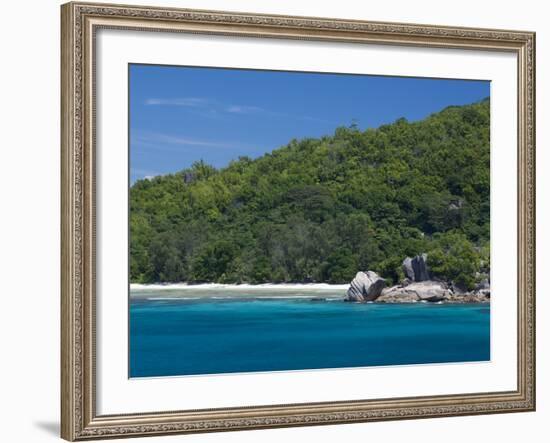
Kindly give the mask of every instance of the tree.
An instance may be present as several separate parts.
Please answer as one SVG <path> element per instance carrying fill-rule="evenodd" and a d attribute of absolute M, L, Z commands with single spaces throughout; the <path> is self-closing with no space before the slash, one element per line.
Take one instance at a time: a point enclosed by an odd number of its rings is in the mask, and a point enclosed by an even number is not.
<path fill-rule="evenodd" d="M 430 265 L 437 276 L 471 288 L 480 274 L 489 274 L 490 191 L 489 100 L 469 105 L 449 107 L 417 123 L 401 119 L 377 129 L 360 130 L 357 125 L 337 127 L 333 136 L 295 140 L 256 159 L 241 156 L 222 169 L 217 169 L 200 160 L 181 172 L 138 181 L 130 188 L 130 278 L 132 282 L 188 281 L 241 283 L 325 281 L 342 283 L 351 280 L 358 270 L 375 270 L 393 283 L 403 278 L 401 264 L 404 257 L 429 252 Z"/>

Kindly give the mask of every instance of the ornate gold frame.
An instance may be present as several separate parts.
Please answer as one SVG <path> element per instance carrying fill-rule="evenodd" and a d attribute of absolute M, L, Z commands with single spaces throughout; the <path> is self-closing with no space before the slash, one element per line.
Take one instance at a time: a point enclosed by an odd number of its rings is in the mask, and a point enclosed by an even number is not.
<path fill-rule="evenodd" d="M 100 4 L 68 3 L 61 7 L 62 37 L 61 43 L 62 103 L 62 213 L 61 387 L 61 436 L 70 441 L 101 438 L 268 428 L 508 412 L 535 410 L 535 34 L 531 32 L 479 29 L 312 18 Z M 518 378 L 516 391 L 456 395 L 248 407 L 100 416 L 95 412 L 95 308 L 95 253 L 94 88 L 94 35 L 98 28 L 197 33 L 242 36 L 454 48 L 512 52 L 517 55 L 518 65 Z"/>

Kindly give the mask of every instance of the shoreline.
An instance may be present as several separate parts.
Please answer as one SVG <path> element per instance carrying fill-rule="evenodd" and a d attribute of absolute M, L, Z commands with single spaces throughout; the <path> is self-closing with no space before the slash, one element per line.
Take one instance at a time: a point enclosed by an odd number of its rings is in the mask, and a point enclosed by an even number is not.
<path fill-rule="evenodd" d="M 173 284 L 130 284 L 129 298 L 137 299 L 164 300 L 216 299 L 220 300 L 227 299 L 294 299 L 335 300 L 342 300 L 349 285 L 332 285 L 324 283 L 310 283 L 300 284 L 296 283 L 290 284 L 286 283 L 282 284 L 268 283 L 255 285 L 251 284 L 228 284 L 208 283 L 198 284 L 177 283 Z"/>
<path fill-rule="evenodd" d="M 316 302 L 325 301 L 345 301 L 346 292 L 349 287 L 349 284 L 303 283 L 287 283 L 279 284 L 271 283 L 257 284 L 229 284 L 207 283 L 198 284 L 176 283 L 160 284 L 131 284 L 129 293 L 130 299 L 139 300 L 196 300 L 200 299 L 209 300 L 233 300 L 237 299 L 246 300 L 282 300 L 286 299 L 293 300 L 308 300 Z M 482 300 L 469 297 L 459 296 L 452 298 L 434 301 L 405 299 L 385 299 L 362 302 L 346 302 L 351 303 L 385 305 L 420 304 L 437 305 L 484 304 L 490 304 L 490 299 Z"/>
<path fill-rule="evenodd" d="M 283 291 L 304 290 L 312 289 L 315 290 L 347 290 L 350 284 L 307 283 L 274 283 L 252 284 L 245 283 L 241 284 L 202 283 L 197 284 L 179 283 L 158 283 L 146 284 L 130 283 L 130 291 L 167 290 L 216 290 L 220 289 L 227 290 L 279 290 Z"/>

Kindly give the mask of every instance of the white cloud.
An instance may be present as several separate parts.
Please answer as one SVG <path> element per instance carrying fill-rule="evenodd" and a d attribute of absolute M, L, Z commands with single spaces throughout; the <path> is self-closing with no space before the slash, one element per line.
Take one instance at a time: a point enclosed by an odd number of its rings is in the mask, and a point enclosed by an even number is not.
<path fill-rule="evenodd" d="M 329 123 L 334 123 L 330 121 L 306 115 L 295 114 L 270 110 L 257 106 L 238 104 L 225 104 L 213 99 L 201 97 L 184 97 L 180 98 L 171 98 L 167 99 L 157 98 L 149 98 L 144 103 L 149 106 L 175 106 L 189 108 L 193 113 L 210 118 L 216 118 L 223 114 L 244 115 L 262 115 L 296 120 L 309 121 L 319 121 Z"/>
<path fill-rule="evenodd" d="M 262 108 L 254 106 L 232 105 L 228 107 L 225 110 L 230 113 L 243 114 L 248 114 L 265 112 Z"/>
<path fill-rule="evenodd" d="M 170 106 L 195 107 L 207 107 L 213 103 L 209 100 L 204 98 L 189 97 L 184 98 L 163 99 L 155 98 L 146 99 L 145 104 L 147 105 Z"/>
<path fill-rule="evenodd" d="M 212 148 L 228 148 L 240 146 L 242 147 L 242 143 L 231 143 L 205 139 L 200 139 L 183 136 L 160 133 L 147 132 L 145 133 L 132 134 L 131 139 L 131 143 L 137 146 L 147 147 L 151 148 L 172 150 L 182 146 L 188 146 Z"/>

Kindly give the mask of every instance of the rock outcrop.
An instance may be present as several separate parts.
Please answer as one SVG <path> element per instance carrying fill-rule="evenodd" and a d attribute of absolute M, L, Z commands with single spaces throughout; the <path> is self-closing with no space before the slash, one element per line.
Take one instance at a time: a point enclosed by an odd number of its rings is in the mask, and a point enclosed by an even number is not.
<path fill-rule="evenodd" d="M 382 293 L 383 288 L 386 286 L 386 281 L 376 273 L 372 271 L 358 272 L 352 281 L 345 297 L 345 301 L 361 302 L 372 301 L 376 300 Z"/>
<path fill-rule="evenodd" d="M 394 286 L 383 290 L 381 296 L 377 298 L 376 302 L 393 303 L 401 303 L 425 301 L 434 302 L 448 300 L 452 297 L 452 293 L 448 287 L 443 282 L 433 281 L 424 281 L 422 282 L 415 282 L 405 286 L 401 285 Z"/>
<path fill-rule="evenodd" d="M 384 289 L 381 294 L 375 301 L 379 303 L 404 303 L 427 302 L 464 303 L 485 303 L 490 302 L 490 288 L 481 289 L 469 292 L 459 291 L 455 291 L 453 285 L 450 286 L 443 282 L 430 280 L 428 281 L 411 283 L 407 285 L 398 285 Z"/>
<path fill-rule="evenodd" d="M 476 285 L 476 291 L 487 290 L 491 289 L 490 288 L 490 283 L 488 278 L 486 278 L 482 280 Z"/>
<path fill-rule="evenodd" d="M 447 301 L 450 303 L 486 303 L 490 302 L 490 292 L 486 290 L 482 290 L 484 291 L 479 291 L 471 292 L 463 294 L 453 294 Z"/>
<path fill-rule="evenodd" d="M 406 257 L 403 262 L 402 264 L 402 268 L 406 278 L 411 281 L 415 281 L 415 276 L 414 271 L 412 265 L 412 260 L 410 257 Z"/>
<path fill-rule="evenodd" d="M 478 284 L 473 291 L 466 287 L 451 281 L 443 281 L 431 276 L 427 262 L 428 255 L 424 253 L 411 258 L 407 256 L 402 263 L 402 268 L 406 277 L 401 284 L 387 288 L 385 280 L 374 271 L 358 272 L 351 283 L 344 300 L 346 301 L 363 302 L 374 301 L 382 303 L 446 302 L 451 303 L 485 303 L 490 301 L 490 280 L 488 274 L 477 274 Z"/>
<path fill-rule="evenodd" d="M 453 282 L 451 282 L 450 285 L 451 291 L 456 295 L 465 295 L 469 292 L 467 287 L 465 285 Z"/>
<path fill-rule="evenodd" d="M 405 275 L 410 281 L 415 282 L 419 282 L 426 281 L 430 280 L 430 275 L 427 263 L 427 254 L 423 253 L 425 254 L 418 255 L 413 258 L 407 257 L 403 260 L 402 267 Z"/>

